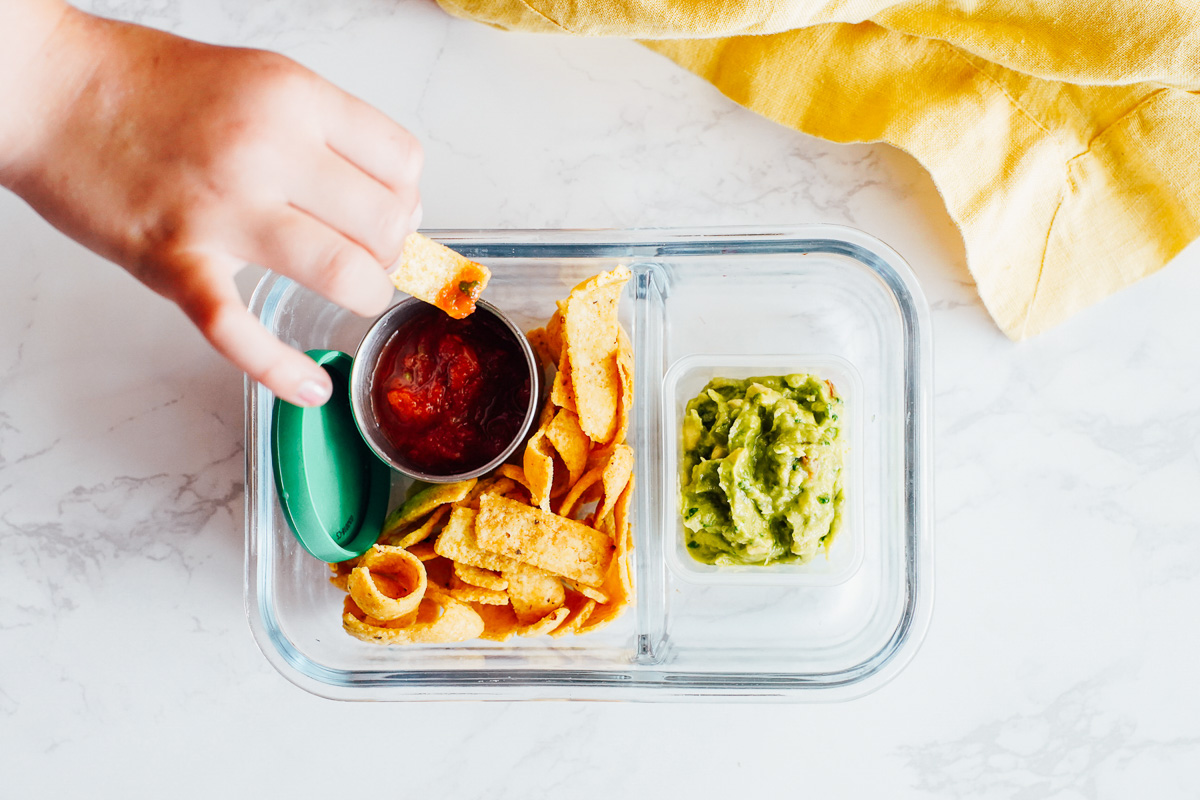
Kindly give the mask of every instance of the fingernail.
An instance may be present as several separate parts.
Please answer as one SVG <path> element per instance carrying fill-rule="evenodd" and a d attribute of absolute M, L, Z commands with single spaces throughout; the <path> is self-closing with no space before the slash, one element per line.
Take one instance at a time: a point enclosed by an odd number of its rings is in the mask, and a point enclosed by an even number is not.
<path fill-rule="evenodd" d="M 420 226 L 423 219 L 423 206 L 419 201 L 410 218 L 409 225 L 409 231 L 416 231 Z"/>
<path fill-rule="evenodd" d="M 302 383 L 297 392 L 297 396 L 303 406 L 319 406 L 324 404 L 331 396 L 332 387 L 329 385 L 310 380 Z"/>

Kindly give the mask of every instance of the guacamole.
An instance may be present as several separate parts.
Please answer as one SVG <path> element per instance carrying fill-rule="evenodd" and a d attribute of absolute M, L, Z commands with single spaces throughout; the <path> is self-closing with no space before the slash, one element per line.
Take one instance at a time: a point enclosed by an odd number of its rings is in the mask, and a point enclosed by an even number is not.
<path fill-rule="evenodd" d="M 688 552 L 700 562 L 717 565 L 763 565 L 804 562 L 832 543 L 842 518 L 845 451 L 839 420 L 843 405 L 832 384 L 807 373 L 744 379 L 714 378 L 686 407 L 682 428 L 681 508 Z"/>

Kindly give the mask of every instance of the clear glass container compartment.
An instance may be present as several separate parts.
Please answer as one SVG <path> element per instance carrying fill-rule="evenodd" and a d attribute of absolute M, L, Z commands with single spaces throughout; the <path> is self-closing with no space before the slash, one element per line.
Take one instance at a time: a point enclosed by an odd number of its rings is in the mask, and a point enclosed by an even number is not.
<path fill-rule="evenodd" d="M 621 318 L 635 345 L 636 396 L 629 440 L 637 455 L 633 524 L 636 604 L 614 623 L 588 636 L 387 647 L 360 642 L 341 630 L 342 593 L 328 583 L 328 567 L 302 550 L 282 515 L 272 476 L 269 433 L 273 395 L 258 385 L 247 383 L 247 497 L 246 604 L 252 630 L 264 654 L 286 678 L 317 695 L 346 700 L 478 699 L 745 700 L 840 700 L 864 694 L 889 680 L 910 661 L 926 631 L 932 606 L 930 443 L 931 360 L 927 305 L 908 266 L 895 251 L 861 231 L 835 226 L 800 226 L 791 228 L 611 231 L 431 231 L 426 233 L 493 270 L 486 297 L 526 330 L 543 324 L 574 285 L 591 275 L 623 263 L 634 273 L 621 303 Z M 712 376 L 741 377 L 809 371 L 832 380 L 846 399 L 848 451 L 845 524 L 829 554 L 804 565 L 714 573 L 680 551 L 677 465 L 682 407 Z M 352 353 L 370 324 L 284 278 L 268 274 L 256 290 L 251 309 L 274 334 L 300 349 L 329 348 Z M 392 504 L 404 495 L 407 480 L 393 475 Z"/>
<path fill-rule="evenodd" d="M 673 545 L 663 545 L 671 570 L 684 581 L 708 585 L 747 586 L 785 585 L 800 586 L 832 586 L 851 579 L 862 563 L 865 531 L 861 525 L 863 498 L 861 459 L 870 458 L 870 452 L 856 453 L 856 444 L 862 440 L 861 381 L 852 365 L 843 359 L 820 354 L 756 355 L 696 354 L 679 359 L 669 368 L 663 383 L 662 446 L 666 462 L 660 494 L 660 527 L 664 532 L 674 530 Z M 714 378 L 742 379 L 808 373 L 832 383 L 843 402 L 839 436 L 846 450 L 843 484 L 842 524 L 830 547 L 805 563 L 787 563 L 764 566 L 713 566 L 693 559 L 687 550 L 680 497 L 682 446 L 681 434 L 686 406 Z"/>

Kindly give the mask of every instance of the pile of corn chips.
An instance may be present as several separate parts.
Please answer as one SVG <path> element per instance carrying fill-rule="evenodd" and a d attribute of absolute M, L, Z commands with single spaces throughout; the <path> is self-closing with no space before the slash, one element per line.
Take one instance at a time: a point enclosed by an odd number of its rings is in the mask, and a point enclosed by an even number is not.
<path fill-rule="evenodd" d="M 625 443 L 633 399 L 633 354 L 629 338 L 617 321 L 618 301 L 631 272 L 623 266 L 581 282 L 559 306 L 549 324 L 528 334 L 543 362 L 558 365 L 551 392 L 519 466 L 507 463 L 485 478 L 423 487 L 388 517 L 378 544 L 359 558 L 333 565 L 332 583 L 347 592 L 342 622 L 347 632 L 361 640 L 385 644 L 446 643 L 478 638 L 502 642 L 514 636 L 583 634 L 600 629 L 619 616 L 632 601 L 630 504 L 633 490 L 633 450 Z"/>

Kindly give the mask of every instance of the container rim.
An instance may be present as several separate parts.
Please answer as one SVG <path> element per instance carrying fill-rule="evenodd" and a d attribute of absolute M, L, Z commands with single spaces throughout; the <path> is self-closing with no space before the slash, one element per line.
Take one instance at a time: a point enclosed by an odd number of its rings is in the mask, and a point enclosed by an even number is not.
<path fill-rule="evenodd" d="M 903 332 L 904 398 L 904 577 L 907 600 L 892 634 L 874 655 L 851 668 L 832 673 L 723 673 L 581 670 L 484 670 L 468 672 L 387 669 L 355 671 L 336 670 L 309 660 L 281 631 L 271 603 L 270 575 L 262 566 L 272 561 L 274 541 L 259 523 L 257 488 L 252 481 L 260 462 L 270 459 L 258 421 L 269 418 L 270 392 L 246 378 L 246 493 L 245 608 L 256 642 L 266 658 L 287 679 L 310 692 L 330 699 L 427 700 L 466 699 L 484 700 L 545 699 L 788 701 L 831 702 L 864 696 L 891 681 L 915 656 L 929 627 L 933 602 L 932 484 L 931 479 L 932 348 L 928 305 L 910 267 L 895 250 L 864 231 L 840 225 L 810 225 L 643 229 L 435 229 L 422 232 L 472 259 L 529 257 L 550 258 L 641 258 L 742 254 L 819 254 L 847 256 L 873 272 L 895 299 Z M 268 272 L 256 288 L 249 308 L 270 327 L 291 280 Z M 647 287 L 636 285 L 639 298 Z"/>

